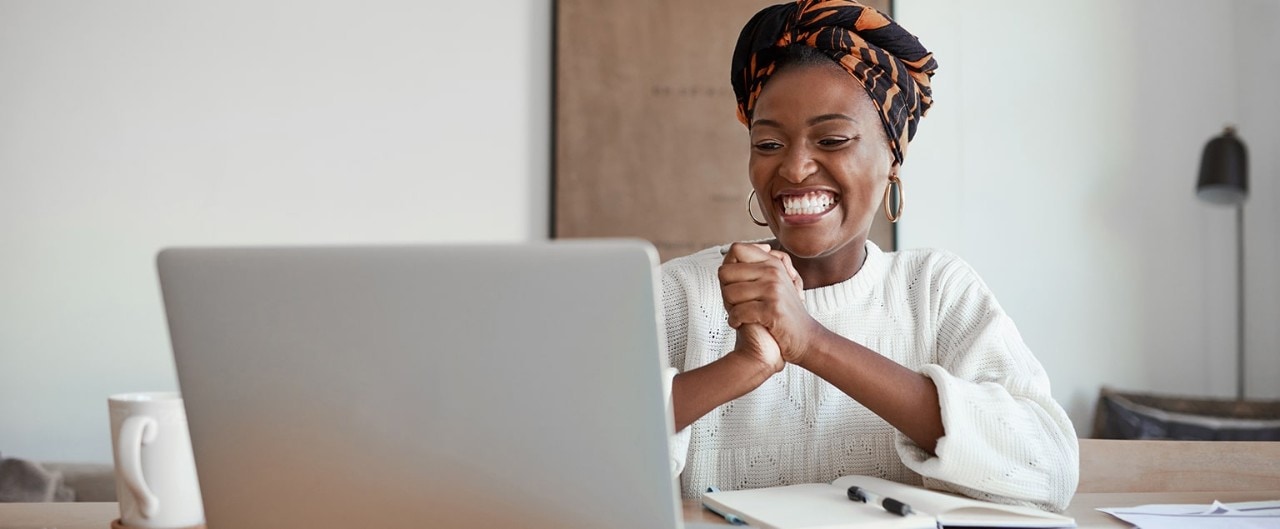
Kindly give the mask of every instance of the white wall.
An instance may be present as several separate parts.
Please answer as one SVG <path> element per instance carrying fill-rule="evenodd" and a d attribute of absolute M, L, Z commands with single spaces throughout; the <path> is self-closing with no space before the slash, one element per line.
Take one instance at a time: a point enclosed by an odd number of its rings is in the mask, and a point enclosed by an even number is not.
<path fill-rule="evenodd" d="M 165 245 L 535 239 L 546 233 L 550 54 L 550 1 L 502 0 L 485 8 L 483 24 L 458 23 L 478 15 L 473 5 L 445 1 L 320 2 L 79 2 L 0 0 L 0 453 L 40 459 L 110 461 L 104 397 L 115 392 L 175 387 L 152 258 Z M 1056 394 L 1085 433 L 1098 386 L 1221 396 L 1234 395 L 1234 224 L 1230 213 L 1196 201 L 1192 192 L 1201 147 L 1226 121 L 1236 122 L 1250 148 L 1253 190 L 1247 211 L 1250 396 L 1280 398 L 1280 199 L 1280 107 L 1272 93 L 1279 83 L 1280 5 L 1270 0 L 1237 0 L 1212 9 L 1184 0 L 1092 0 L 1069 4 L 1005 1 L 898 0 L 898 18 L 938 54 L 937 107 L 927 116 L 904 171 L 910 208 L 900 227 L 904 245 L 947 247 L 971 261 L 991 285 L 1053 377 Z"/>
<path fill-rule="evenodd" d="M 1275 1 L 1239 0 L 1212 6 L 1186 0 L 1090 0 L 1068 3 L 1002 1 L 898 0 L 896 18 L 918 35 L 941 62 L 935 81 L 936 106 L 924 120 L 903 170 L 909 207 L 899 229 L 904 247 L 937 246 L 960 253 L 984 276 L 1052 377 L 1055 397 L 1067 408 L 1081 433 L 1089 433 L 1096 395 L 1101 384 L 1129 390 L 1226 397 L 1235 396 L 1235 212 L 1197 201 L 1193 192 L 1203 145 L 1227 123 L 1237 123 L 1251 151 L 1253 193 L 1247 210 L 1250 373 L 1249 397 L 1280 397 L 1280 334 L 1275 323 L 1280 317 L 1280 257 L 1276 150 L 1280 145 L 1280 112 L 1271 93 L 1280 79 L 1275 57 L 1280 16 Z"/>
<path fill-rule="evenodd" d="M 543 238 L 547 231 L 551 19 L 550 0 L 502 0 L 478 6 L 453 1 L 207 1 L 193 2 L 0 0 L 0 453 L 38 459 L 110 461 L 105 397 L 114 392 L 173 389 L 176 385 L 153 263 L 154 252 L 166 245 L 480 240 L 507 241 Z"/>
<path fill-rule="evenodd" d="M 1251 195 L 1245 210 L 1246 254 L 1246 346 L 1247 362 L 1246 385 L 1249 395 L 1259 398 L 1280 399 L 1280 273 L 1280 190 L 1280 102 L 1276 97 L 1276 85 L 1280 80 L 1280 21 L 1280 2 L 1273 0 L 1236 0 L 1233 4 L 1237 30 L 1235 68 L 1241 81 L 1237 83 L 1236 101 L 1240 133 L 1248 143 L 1251 178 Z"/>

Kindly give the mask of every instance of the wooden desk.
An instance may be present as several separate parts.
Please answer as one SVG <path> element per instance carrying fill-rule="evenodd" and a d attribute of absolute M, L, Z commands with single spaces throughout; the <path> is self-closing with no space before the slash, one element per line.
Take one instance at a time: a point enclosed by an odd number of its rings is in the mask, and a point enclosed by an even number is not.
<path fill-rule="evenodd" d="M 1187 492 L 1101 493 L 1077 493 L 1067 513 L 1075 518 L 1080 529 L 1123 529 L 1131 526 L 1095 509 L 1101 507 L 1116 507 L 1163 503 L 1209 504 L 1215 499 L 1225 502 L 1280 500 L 1280 490 L 1271 491 Z M 108 529 L 112 520 L 118 517 L 117 503 L 0 503 L 0 529 Z M 685 501 L 683 506 L 684 520 L 691 521 L 728 523 L 703 509 L 695 502 Z"/>
<path fill-rule="evenodd" d="M 0 503 L 0 529 L 110 529 L 111 521 L 120 517 L 118 504 L 114 502 L 102 503 Z"/>
<path fill-rule="evenodd" d="M 1080 488 L 1067 512 L 1076 519 L 1080 528 L 1128 528 L 1127 524 L 1094 509 L 1101 507 L 1122 507 L 1162 503 L 1185 504 L 1208 504 L 1215 500 L 1226 502 L 1280 500 L 1280 443 L 1133 441 L 1114 441 L 1082 439 L 1080 443 L 1082 464 Z M 0 503 L 0 529 L 108 529 L 112 520 L 118 517 L 118 505 L 114 503 L 79 503 L 11 504 Z M 683 506 L 684 520 L 727 524 L 720 518 L 701 508 L 698 503 L 686 501 Z M 1197 492 L 1196 488 L 1216 490 L 1220 492 Z M 1164 492 L 1141 492 L 1159 490 Z"/>

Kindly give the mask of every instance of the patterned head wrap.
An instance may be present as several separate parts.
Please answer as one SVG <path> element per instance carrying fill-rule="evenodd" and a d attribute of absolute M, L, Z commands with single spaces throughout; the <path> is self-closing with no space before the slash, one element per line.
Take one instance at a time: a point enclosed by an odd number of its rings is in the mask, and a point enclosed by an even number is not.
<path fill-rule="evenodd" d="M 938 65 L 931 54 L 921 45 L 917 38 L 880 12 L 852 0 L 800 0 L 766 8 L 755 15 L 742 30 L 732 60 L 731 80 L 736 96 L 739 121 L 749 126 L 756 102 L 766 82 L 776 69 L 776 59 L 781 49 L 792 44 L 803 44 L 822 51 L 858 80 L 877 107 L 896 162 L 902 162 L 907 144 L 914 136 L 918 122 L 932 104 L 930 80 Z"/>

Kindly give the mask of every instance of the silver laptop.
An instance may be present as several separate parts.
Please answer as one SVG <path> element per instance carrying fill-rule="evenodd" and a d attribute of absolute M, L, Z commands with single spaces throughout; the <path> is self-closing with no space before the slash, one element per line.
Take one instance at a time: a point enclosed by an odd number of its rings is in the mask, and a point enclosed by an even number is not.
<path fill-rule="evenodd" d="M 515 245 L 164 249 L 158 264 L 181 390 L 184 396 L 209 528 L 214 529 L 309 529 L 367 527 L 679 528 L 680 507 L 666 449 L 671 425 L 664 403 L 655 297 L 655 251 L 641 241 L 587 241 Z"/>

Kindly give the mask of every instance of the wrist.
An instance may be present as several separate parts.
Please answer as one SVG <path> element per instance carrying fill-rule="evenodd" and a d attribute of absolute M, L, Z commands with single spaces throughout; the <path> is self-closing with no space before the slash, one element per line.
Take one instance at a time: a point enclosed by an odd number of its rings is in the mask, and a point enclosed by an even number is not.
<path fill-rule="evenodd" d="M 761 384 L 774 374 L 780 371 L 783 364 L 776 367 L 756 356 L 736 350 L 716 361 L 724 364 L 726 368 L 733 373 L 732 379 L 746 382 L 749 386 L 743 393 L 748 392 Z"/>
<path fill-rule="evenodd" d="M 807 339 L 799 343 L 785 356 L 787 361 L 812 372 L 823 362 L 831 348 L 825 346 L 829 342 L 828 338 L 832 335 L 831 331 L 814 320 L 804 334 Z"/>

